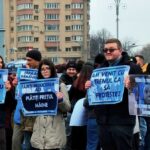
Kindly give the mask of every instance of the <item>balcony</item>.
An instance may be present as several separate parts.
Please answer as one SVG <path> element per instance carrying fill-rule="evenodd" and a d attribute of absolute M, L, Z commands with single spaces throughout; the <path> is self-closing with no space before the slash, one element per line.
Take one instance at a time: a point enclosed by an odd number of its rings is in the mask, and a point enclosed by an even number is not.
<path fill-rule="evenodd" d="M 59 42 L 55 41 L 57 42 L 47 41 L 45 41 L 45 47 L 58 47 L 59 46 Z"/>

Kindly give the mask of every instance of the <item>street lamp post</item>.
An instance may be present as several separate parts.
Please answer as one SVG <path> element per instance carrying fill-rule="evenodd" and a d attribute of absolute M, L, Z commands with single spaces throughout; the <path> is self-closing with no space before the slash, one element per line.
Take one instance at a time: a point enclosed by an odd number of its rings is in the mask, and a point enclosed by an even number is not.
<path fill-rule="evenodd" d="M 116 30 L 117 38 L 119 38 L 119 12 L 120 4 L 121 0 L 113 0 L 115 1 L 116 13 Z"/>

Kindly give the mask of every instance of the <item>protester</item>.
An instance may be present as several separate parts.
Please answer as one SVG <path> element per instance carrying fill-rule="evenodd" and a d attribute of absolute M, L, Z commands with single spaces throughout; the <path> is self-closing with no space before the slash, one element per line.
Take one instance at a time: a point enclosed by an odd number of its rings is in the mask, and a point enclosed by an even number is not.
<path fill-rule="evenodd" d="M 68 93 L 73 83 L 77 77 L 77 71 L 76 66 L 77 68 L 75 61 L 69 61 L 66 65 L 66 71 L 62 74 L 60 78 L 60 82 L 64 83 L 67 87 L 67 88 Z M 71 131 L 71 127 L 69 127 L 70 117 L 71 117 L 71 113 L 67 113 L 66 116 L 66 122 L 65 120 L 66 128 L 67 138 L 67 142 L 65 150 L 71 150 L 70 146 L 71 147 L 70 143 L 71 145 L 71 136 L 70 138 Z"/>
<path fill-rule="evenodd" d="M 0 104 L 0 136 L 1 134 L 0 139 L 0 149 L 3 150 L 10 150 L 11 148 L 12 129 L 11 118 L 12 113 L 15 106 L 15 101 L 13 96 L 14 96 L 12 91 L 11 89 L 13 88 L 12 84 L 12 80 L 9 76 L 7 81 L 5 81 L 6 94 L 5 100 L 3 104 Z M 5 69 L 5 66 L 4 61 L 1 55 L 0 58 L 0 69 Z"/>
<path fill-rule="evenodd" d="M 70 90 L 70 88 L 77 76 L 76 63 L 73 61 L 69 61 L 66 65 L 66 72 L 62 74 L 61 78 L 60 76 L 60 81 L 66 84 L 69 88 Z"/>
<path fill-rule="evenodd" d="M 103 54 L 98 54 L 95 56 L 94 63 L 94 68 L 97 68 L 101 66 L 104 62 L 105 58 Z"/>
<path fill-rule="evenodd" d="M 101 146 L 103 150 L 132 150 L 132 145 L 133 131 L 135 124 L 135 116 L 131 116 L 129 115 L 128 106 L 128 91 L 125 87 L 124 91 L 123 98 L 122 102 L 115 104 L 108 104 L 98 105 L 95 109 L 97 120 L 99 126 L 100 134 L 100 138 Z M 126 65 L 130 66 L 130 69 L 129 74 L 136 74 L 140 73 L 140 68 L 136 65 L 133 63 L 129 61 L 129 58 L 126 54 L 122 55 L 122 45 L 120 41 L 117 39 L 113 38 L 107 40 L 104 45 L 104 50 L 103 50 L 106 61 L 100 68 L 107 67 L 115 66 Z M 86 88 L 89 88 L 91 86 L 91 82 L 87 81 L 85 85 Z"/>
<path fill-rule="evenodd" d="M 30 140 L 32 133 L 34 121 L 34 117 L 23 117 L 23 115 L 21 120 L 21 114 L 22 105 L 20 101 L 17 101 L 17 104 L 16 109 L 14 115 L 14 127 L 13 131 L 12 146 L 12 150 L 28 150 L 32 150 L 31 143 L 30 145 Z M 40 51 L 36 50 L 30 50 L 32 51 L 28 51 L 26 55 L 27 64 L 26 64 L 29 68 L 36 69 L 37 69 L 42 57 Z M 18 82 L 17 79 L 15 79 L 14 83 L 16 86 Z M 22 141 L 23 139 L 23 143 L 22 145 Z"/>
<path fill-rule="evenodd" d="M 87 130 L 87 143 L 86 150 L 99 150 L 101 146 L 100 145 L 100 144 L 98 125 L 96 121 L 96 116 L 94 111 L 94 107 L 93 106 L 89 106 L 88 100 L 86 97 L 84 104 L 85 107 L 87 108 L 88 112 Z M 94 60 L 94 67 L 95 69 L 99 67 L 104 63 L 105 59 L 104 55 L 103 54 L 100 54 L 96 55 L 96 56 Z"/>
<path fill-rule="evenodd" d="M 141 68 L 143 73 L 146 74 L 150 74 L 150 63 L 145 63 L 144 57 L 141 55 L 136 55 L 135 57 L 137 62 L 137 66 L 138 64 Z"/>
<path fill-rule="evenodd" d="M 77 101 L 86 96 L 85 83 L 86 81 L 90 79 L 92 72 L 94 68 L 92 64 L 90 63 L 85 63 L 82 68 L 80 72 L 79 71 L 79 76 L 77 78 L 74 82 L 71 88 L 70 89 L 69 94 L 69 98 L 71 102 L 71 103 L 72 111 Z M 71 149 L 74 150 L 85 150 L 86 148 L 87 139 L 86 138 L 86 125 L 82 126 L 72 126 L 71 135 Z M 80 139 L 79 137 L 80 134 Z"/>
<path fill-rule="evenodd" d="M 141 138 L 142 138 L 141 140 L 142 146 L 141 144 L 140 150 L 150 150 L 150 141 L 149 143 L 150 139 L 150 118 L 148 117 L 140 117 L 140 122 Z M 150 75 L 150 63 L 145 63 L 144 57 L 141 55 L 136 55 L 135 57 L 137 62 L 137 66 L 138 65 L 141 67 L 143 74 L 148 75 Z M 146 98 L 145 101 L 147 101 Z"/>
<path fill-rule="evenodd" d="M 31 139 L 31 143 L 34 148 L 39 149 L 46 150 L 44 149 L 55 150 L 59 150 L 65 146 L 66 142 L 65 124 L 63 116 L 63 112 L 64 113 L 70 110 L 71 107 L 66 87 L 64 83 L 61 83 L 60 86 L 60 92 L 56 93 L 58 101 L 58 111 L 56 116 L 46 115 L 47 116 L 41 115 L 42 116 L 37 116 L 35 122 L 33 132 Z M 46 59 L 42 60 L 39 66 L 38 73 L 38 78 L 41 79 L 56 78 L 57 76 L 55 68 L 53 63 L 50 61 Z"/>

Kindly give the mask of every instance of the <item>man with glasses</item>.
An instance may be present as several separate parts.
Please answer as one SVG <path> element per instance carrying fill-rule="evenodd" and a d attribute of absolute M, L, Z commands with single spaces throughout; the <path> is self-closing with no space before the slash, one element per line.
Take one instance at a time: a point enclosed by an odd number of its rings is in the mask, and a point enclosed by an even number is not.
<path fill-rule="evenodd" d="M 100 134 L 100 142 L 103 150 L 132 150 L 132 145 L 133 131 L 135 124 L 135 116 L 131 116 L 129 115 L 128 106 L 128 91 L 125 87 L 123 97 L 123 101 L 117 104 L 111 104 L 97 105 L 95 109 L 97 121 L 99 126 Z M 109 39 L 105 42 L 103 51 L 106 60 L 102 66 L 99 68 L 106 67 L 116 66 L 125 65 L 129 65 L 130 69 L 129 74 L 137 74 L 141 72 L 140 67 L 139 67 L 135 64 L 129 61 L 129 57 L 126 52 L 125 54 L 123 51 L 121 42 L 117 39 L 113 38 L 114 39 Z M 87 81 L 85 85 L 85 88 L 89 88 L 91 86 L 91 82 Z"/>

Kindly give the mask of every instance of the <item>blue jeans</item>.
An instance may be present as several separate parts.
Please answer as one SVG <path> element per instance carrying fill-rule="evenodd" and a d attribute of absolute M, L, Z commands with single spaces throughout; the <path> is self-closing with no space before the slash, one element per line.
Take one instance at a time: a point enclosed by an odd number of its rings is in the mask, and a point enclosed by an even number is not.
<path fill-rule="evenodd" d="M 99 129 L 95 118 L 89 118 L 87 124 L 87 145 L 86 150 L 97 150 L 99 142 L 99 131 L 98 133 Z"/>
<path fill-rule="evenodd" d="M 26 131 L 24 131 L 23 142 L 22 146 L 22 150 L 34 150 L 34 148 L 32 148 L 30 141 L 32 134 L 32 132 Z"/>
<path fill-rule="evenodd" d="M 148 117 L 144 117 L 144 118 L 146 122 L 147 127 L 147 131 L 145 137 L 145 143 L 144 150 L 150 150 L 150 118 Z"/>
<path fill-rule="evenodd" d="M 140 131 L 140 150 L 144 150 L 145 140 L 146 133 L 147 131 L 147 127 L 145 119 L 143 117 L 139 117 L 139 121 Z"/>

